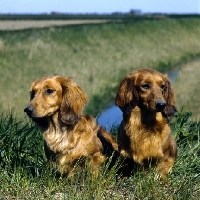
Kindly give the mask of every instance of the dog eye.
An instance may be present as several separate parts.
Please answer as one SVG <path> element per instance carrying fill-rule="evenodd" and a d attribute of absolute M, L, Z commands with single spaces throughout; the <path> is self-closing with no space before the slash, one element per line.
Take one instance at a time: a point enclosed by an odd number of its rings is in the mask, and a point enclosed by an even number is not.
<path fill-rule="evenodd" d="M 143 84 L 141 87 L 144 89 L 150 89 L 150 85 L 148 84 Z"/>
<path fill-rule="evenodd" d="M 55 90 L 51 89 L 46 89 L 45 92 L 46 95 L 48 95 L 52 94 Z"/>
<path fill-rule="evenodd" d="M 166 88 L 165 87 L 165 85 L 163 84 L 159 87 L 162 89 Z"/>
<path fill-rule="evenodd" d="M 35 95 L 35 91 L 31 91 L 30 94 L 30 100 L 32 100 L 33 99 Z"/>

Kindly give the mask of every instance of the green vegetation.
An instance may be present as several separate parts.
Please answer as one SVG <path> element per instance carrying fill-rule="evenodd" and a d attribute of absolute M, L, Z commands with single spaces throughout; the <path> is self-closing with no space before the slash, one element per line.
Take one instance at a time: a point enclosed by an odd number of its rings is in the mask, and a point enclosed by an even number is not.
<path fill-rule="evenodd" d="M 56 178 L 56 172 L 48 167 L 44 154 L 42 136 L 33 124 L 23 119 L 18 121 L 11 112 L 6 114 L 1 114 L 0 129 L 0 147 L 1 151 L 0 158 L 0 199 L 89 199 L 93 199 L 97 200 L 104 199 L 180 199 L 198 199 L 200 196 L 200 136 L 200 123 L 189 122 L 190 113 L 181 113 L 177 114 L 172 123 L 172 132 L 178 142 L 179 152 L 175 165 L 171 173 L 166 180 L 156 180 L 154 169 L 148 173 L 139 171 L 129 178 L 124 180 L 118 180 L 115 174 L 116 167 L 109 171 L 105 165 L 102 171 L 96 179 L 92 178 L 88 169 L 70 178 L 65 177 L 61 178 Z"/>
<path fill-rule="evenodd" d="M 139 18 L 119 23 L 115 22 L 106 24 L 57 27 L 16 31 L 0 31 L 0 68 L 1 72 L 0 87 L 0 102 L 1 106 L 0 110 L 0 199 L 126 199 L 200 199 L 200 132 L 199 113 L 199 81 L 200 71 L 198 58 L 200 54 L 200 20 L 197 16 L 189 17 L 180 16 L 172 18 Z M 172 132 L 178 142 L 179 150 L 178 158 L 172 171 L 166 180 L 155 180 L 155 171 L 145 172 L 138 172 L 128 179 L 119 181 L 114 167 L 109 172 L 106 165 L 96 179 L 91 177 L 88 169 L 70 178 L 65 177 L 57 178 L 56 171 L 48 167 L 44 153 L 42 136 L 35 125 L 23 117 L 23 109 L 29 101 L 29 88 L 32 81 L 43 76 L 50 76 L 56 74 L 73 77 L 78 84 L 82 86 L 88 95 L 90 100 L 85 110 L 89 114 L 95 115 L 111 103 L 113 103 L 119 83 L 124 76 L 136 68 L 153 68 L 165 72 L 176 69 L 181 70 L 181 74 L 174 84 L 179 111 L 184 110 L 184 112 L 179 112 L 171 121 Z M 116 135 L 115 127 L 111 132 Z M 10 110 L 14 107 L 14 114 Z"/>
<path fill-rule="evenodd" d="M 199 85 L 200 81 L 199 76 L 200 78 L 200 59 L 196 59 L 198 60 L 193 60 L 193 62 L 190 62 L 180 66 L 181 70 L 181 74 L 180 75 L 175 82 L 174 85 L 176 92 L 176 96 L 179 107 L 177 108 L 180 110 L 190 111 L 194 114 L 193 115 L 192 119 L 196 121 L 200 121 L 200 89 Z"/>
<path fill-rule="evenodd" d="M 0 69 L 2 73 L 0 81 L 0 102 L 3 106 L 4 110 L 15 107 L 18 116 L 23 116 L 23 110 L 29 99 L 28 95 L 30 83 L 35 79 L 46 76 L 57 74 L 74 77 L 76 82 L 81 85 L 89 96 L 90 102 L 86 108 L 86 112 L 95 115 L 109 104 L 113 102 L 120 80 L 133 69 L 140 68 L 154 68 L 165 72 L 180 64 L 193 59 L 200 55 L 200 20 L 198 17 L 188 18 L 155 18 L 137 19 L 118 23 L 116 22 L 104 24 L 71 26 L 62 27 L 16 31 L 4 31 L 0 32 Z"/>

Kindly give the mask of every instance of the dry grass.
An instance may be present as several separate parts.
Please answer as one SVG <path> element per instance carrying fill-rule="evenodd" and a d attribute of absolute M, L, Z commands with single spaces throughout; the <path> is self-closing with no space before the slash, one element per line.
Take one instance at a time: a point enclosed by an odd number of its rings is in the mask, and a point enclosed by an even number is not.
<path fill-rule="evenodd" d="M 3 31 L 4 30 L 8 31 L 19 30 L 37 28 L 42 28 L 54 26 L 61 26 L 72 25 L 89 24 L 96 24 L 109 22 L 111 20 L 96 20 L 92 19 L 94 20 L 8 20 L 0 20 L 0 30 Z"/>

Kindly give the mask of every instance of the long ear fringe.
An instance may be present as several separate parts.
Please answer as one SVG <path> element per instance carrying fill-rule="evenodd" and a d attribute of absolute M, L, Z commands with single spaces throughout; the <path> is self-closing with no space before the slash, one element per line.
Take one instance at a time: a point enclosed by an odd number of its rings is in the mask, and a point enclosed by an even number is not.
<path fill-rule="evenodd" d="M 80 86 L 78 86 L 74 81 L 73 83 L 73 79 L 69 78 L 62 77 L 58 77 L 59 80 L 61 84 L 63 92 L 63 97 L 61 105 L 60 110 L 59 116 L 63 123 L 70 124 L 75 124 L 79 119 L 82 111 L 88 99 L 85 93 Z"/>
<path fill-rule="evenodd" d="M 135 77 L 133 76 L 126 76 L 121 82 L 119 88 L 118 87 L 118 92 L 115 99 L 115 104 L 124 112 L 128 111 L 126 110 L 128 109 L 132 109 L 137 105 L 139 98 L 134 84 L 135 80 Z"/>
<path fill-rule="evenodd" d="M 165 75 L 165 79 L 167 83 L 167 89 L 164 93 L 164 95 L 166 102 L 166 107 L 164 111 L 167 116 L 173 116 L 177 110 L 175 105 L 176 103 L 175 97 L 175 93 L 172 87 L 168 77 L 166 76 Z"/>

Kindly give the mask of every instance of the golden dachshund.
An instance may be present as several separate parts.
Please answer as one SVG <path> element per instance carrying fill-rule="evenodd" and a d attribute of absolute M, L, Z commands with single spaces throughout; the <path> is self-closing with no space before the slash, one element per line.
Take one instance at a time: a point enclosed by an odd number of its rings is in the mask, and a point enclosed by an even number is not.
<path fill-rule="evenodd" d="M 30 97 L 30 104 L 23 110 L 38 126 L 43 135 L 45 141 L 44 148 L 48 161 L 58 167 L 60 174 L 69 174 L 74 169 L 75 165 L 82 169 L 87 163 L 91 166 L 92 175 L 97 175 L 100 166 L 105 162 L 107 157 L 111 155 L 113 151 L 118 151 L 118 146 L 114 137 L 104 129 L 96 124 L 96 120 L 90 116 L 81 116 L 81 113 L 87 101 L 87 97 L 83 90 L 70 78 L 59 76 L 55 76 L 51 77 L 45 77 L 35 81 L 31 84 Z M 84 160 L 90 160 L 87 162 Z"/>
<path fill-rule="evenodd" d="M 177 155 L 177 146 L 175 140 L 171 134 L 171 130 L 169 125 L 168 116 L 172 116 L 176 112 L 175 101 L 175 95 L 170 83 L 169 78 L 155 70 L 151 69 L 138 69 L 140 70 L 133 71 L 122 80 L 117 93 L 115 101 L 116 105 L 123 111 L 123 120 L 120 125 L 118 132 L 118 140 L 119 150 L 122 155 L 135 162 L 143 166 L 143 168 L 149 167 L 149 161 L 157 163 L 156 168 L 160 177 L 166 177 L 172 168 Z M 130 163 L 131 167 L 134 163 Z"/>

